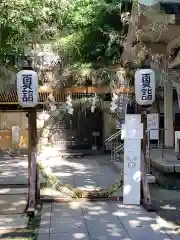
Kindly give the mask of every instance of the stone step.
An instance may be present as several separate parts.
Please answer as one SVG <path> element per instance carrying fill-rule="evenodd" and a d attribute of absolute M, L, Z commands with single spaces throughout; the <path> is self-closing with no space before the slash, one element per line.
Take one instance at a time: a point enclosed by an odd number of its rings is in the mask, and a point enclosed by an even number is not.
<path fill-rule="evenodd" d="M 121 170 L 122 168 L 123 170 L 124 166 L 123 162 L 111 161 L 112 167 L 113 167 L 115 171 L 120 172 Z M 156 183 L 156 177 L 151 174 L 147 174 L 147 180 L 149 184 L 153 184 Z"/>
<path fill-rule="evenodd" d="M 81 152 L 60 152 L 59 155 L 63 158 L 77 158 L 84 157 L 84 154 Z"/>
<path fill-rule="evenodd" d="M 19 195 L 21 194 L 26 195 L 28 192 L 28 188 L 15 188 L 13 187 L 9 188 L 11 187 L 7 187 L 5 188 L 0 188 L 0 196 L 3 195 Z"/>
<path fill-rule="evenodd" d="M 17 238 L 18 234 L 17 228 L 18 229 L 26 229 L 28 224 L 28 217 L 24 214 L 6 214 L 8 215 L 4 215 L 0 216 L 0 239 L 27 239 L 25 238 Z M 10 233 L 17 233 L 15 234 L 8 234 Z M 11 238 L 10 236 L 14 236 L 12 235 L 16 236 Z"/>
<path fill-rule="evenodd" d="M 7 194 L 0 194 L 0 215 L 4 215 L 4 214 L 8 215 L 17 214 L 23 214 L 25 212 L 27 205 L 27 194 L 23 193 L 24 194 L 10 194 L 10 192 Z"/>
<path fill-rule="evenodd" d="M 156 177 L 151 174 L 147 174 L 147 180 L 149 184 L 156 183 Z"/>
<path fill-rule="evenodd" d="M 28 193 L 28 189 L 27 187 L 21 188 L 16 187 L 16 188 L 13 186 L 10 187 L 6 185 L 7 186 L 1 186 L 0 189 L 0 215 L 5 214 L 9 215 L 12 214 L 22 214 L 24 213 L 27 206 Z"/>
<path fill-rule="evenodd" d="M 17 189 L 16 188 L 18 189 L 25 188 L 23 189 L 28 188 L 28 180 L 27 183 L 22 183 L 24 184 L 18 183 L 16 183 L 14 179 L 14 181 L 12 184 L 12 180 L 8 182 L 7 180 L 6 183 L 0 183 L 0 189 L 8 188 L 12 188 L 15 189 L 13 188 Z"/>

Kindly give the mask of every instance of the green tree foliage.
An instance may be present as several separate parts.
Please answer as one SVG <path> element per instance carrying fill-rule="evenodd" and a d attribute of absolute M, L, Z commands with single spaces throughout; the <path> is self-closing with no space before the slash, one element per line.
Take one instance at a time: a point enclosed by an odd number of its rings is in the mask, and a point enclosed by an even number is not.
<path fill-rule="evenodd" d="M 63 30 L 57 44 L 59 48 L 61 54 L 65 56 L 70 62 L 79 61 L 82 63 L 88 62 L 104 64 L 109 63 L 113 63 L 117 62 L 120 58 L 121 53 L 122 49 L 122 44 L 124 40 L 128 22 L 124 22 L 122 18 L 131 8 L 131 1 L 115 0 L 76 0 L 69 6 L 69 10 L 66 15 L 64 19 L 63 26 Z"/>
<path fill-rule="evenodd" d="M 61 16 L 59 13 L 63 11 L 66 7 L 65 2 L 64 5 L 61 1 L 51 0 L 13 0 L 9 1 L 3 0 L 0 3 L 0 53 L 14 53 L 20 51 L 25 45 L 34 41 L 39 41 L 43 39 L 50 39 L 54 37 L 56 30 L 57 25 L 60 21 Z"/>
<path fill-rule="evenodd" d="M 131 5 L 130 1 L 116 0 L 10 0 L 12 1 L 2 0 L 0 3 L 0 54 L 5 55 L 11 53 L 13 54 L 22 52 L 24 46 L 28 44 L 33 44 L 46 40 L 51 41 L 62 56 L 70 63 L 79 62 L 83 63 L 90 62 L 105 62 L 103 63 L 115 62 L 119 59 L 121 52 L 125 26 L 122 20 L 122 13 L 129 11 Z"/>

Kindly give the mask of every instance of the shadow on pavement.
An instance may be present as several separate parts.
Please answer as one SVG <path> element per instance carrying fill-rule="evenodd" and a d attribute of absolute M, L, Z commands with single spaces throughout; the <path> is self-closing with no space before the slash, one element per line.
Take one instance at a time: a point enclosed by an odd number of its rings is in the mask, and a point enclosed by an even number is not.
<path fill-rule="evenodd" d="M 151 184 L 150 187 L 151 196 L 152 200 L 152 205 L 155 206 L 158 216 L 167 221 L 169 225 L 173 226 L 177 229 L 180 229 L 180 191 L 174 190 L 169 190 L 163 189 L 163 188 L 156 184 Z"/>

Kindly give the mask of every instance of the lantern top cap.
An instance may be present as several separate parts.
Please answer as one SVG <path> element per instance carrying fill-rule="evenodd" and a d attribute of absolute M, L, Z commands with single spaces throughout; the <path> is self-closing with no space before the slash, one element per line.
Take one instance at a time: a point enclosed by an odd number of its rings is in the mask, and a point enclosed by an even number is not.
<path fill-rule="evenodd" d="M 145 71 L 154 72 L 154 70 L 150 68 L 140 68 L 135 71 L 137 72 Z"/>
<path fill-rule="evenodd" d="M 24 70 L 30 70 L 34 71 L 34 69 L 30 66 L 25 66 L 21 69 Z"/>
<path fill-rule="evenodd" d="M 139 68 L 142 69 L 151 69 L 151 66 L 148 64 L 144 64 L 146 65 L 143 65 Z"/>

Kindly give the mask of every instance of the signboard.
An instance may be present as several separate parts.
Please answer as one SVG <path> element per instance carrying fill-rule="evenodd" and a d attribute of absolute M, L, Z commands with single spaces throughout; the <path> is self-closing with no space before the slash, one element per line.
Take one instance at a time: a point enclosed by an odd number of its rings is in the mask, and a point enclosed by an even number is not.
<path fill-rule="evenodd" d="M 121 129 L 121 126 L 122 124 L 120 120 L 116 120 L 116 129 L 119 130 Z"/>
<path fill-rule="evenodd" d="M 155 72 L 151 69 L 139 69 L 141 70 L 137 70 L 135 74 L 135 94 L 136 100 L 139 105 L 151 105 L 155 100 Z"/>
<path fill-rule="evenodd" d="M 135 114 L 126 114 L 125 117 L 125 124 L 123 125 L 124 133 L 124 178 L 123 199 L 123 204 L 131 204 L 140 205 L 140 200 L 141 178 L 141 141 L 143 134 L 143 129 L 141 121 L 141 115 Z"/>
<path fill-rule="evenodd" d="M 118 112 L 121 113 L 125 113 L 127 108 L 128 100 L 129 100 L 128 96 L 127 96 L 124 94 L 120 94 L 119 98 L 118 99 Z"/>
<path fill-rule="evenodd" d="M 124 139 L 137 139 L 142 138 L 142 131 L 143 125 L 141 123 L 141 115 L 137 114 L 126 114 L 125 117 L 125 124 L 122 124 L 122 131 L 121 138 Z"/>
<path fill-rule="evenodd" d="M 100 136 L 100 132 L 96 131 L 94 131 L 93 133 L 92 131 L 92 136 L 96 136 L 94 137 Z"/>
<path fill-rule="evenodd" d="M 17 88 L 18 98 L 19 104 L 23 107 L 34 107 L 37 105 L 38 99 L 38 77 L 36 72 L 31 70 L 21 70 L 17 75 Z"/>
<path fill-rule="evenodd" d="M 12 126 L 12 142 L 15 143 L 19 143 L 20 137 L 20 131 L 19 126 Z"/>
<path fill-rule="evenodd" d="M 149 137 L 150 140 L 158 140 L 159 138 L 159 114 L 155 113 L 151 113 L 153 114 L 147 114 L 147 128 L 149 131 L 150 136 Z"/>
<path fill-rule="evenodd" d="M 179 150 L 179 143 L 180 135 L 180 131 L 175 131 L 175 152 L 178 152 Z"/>

